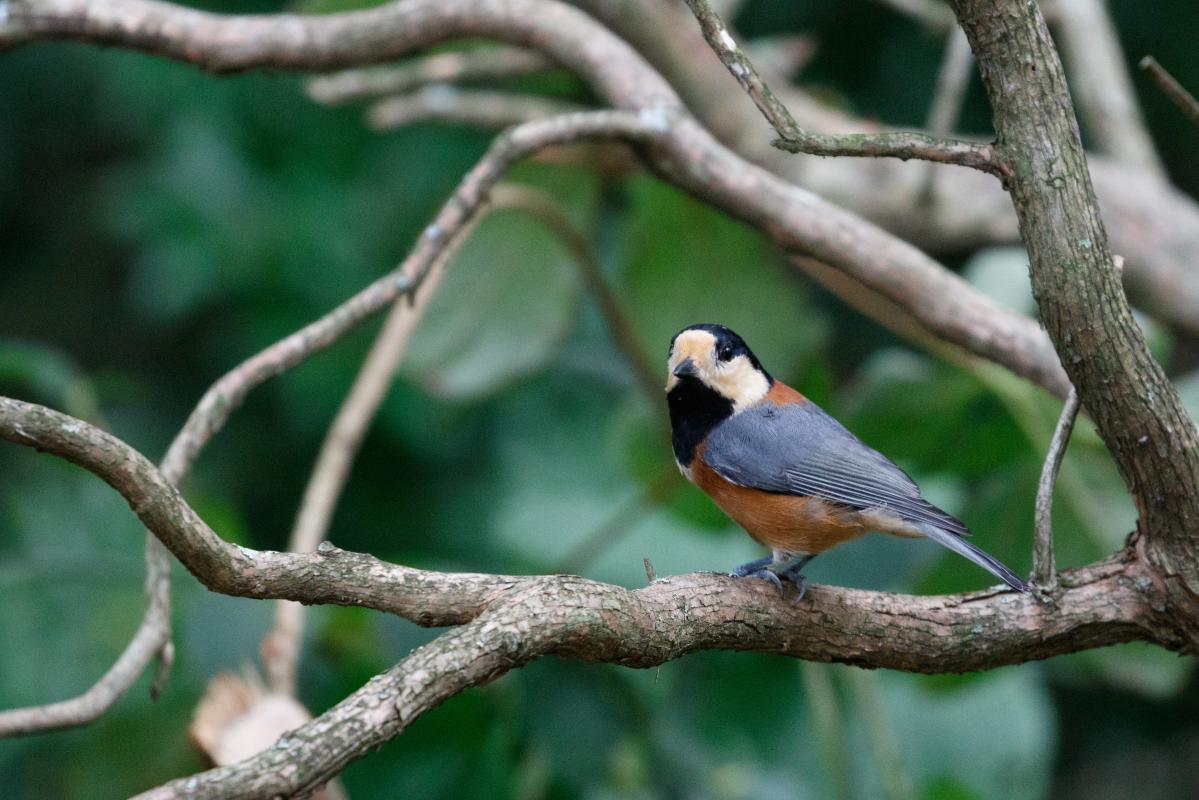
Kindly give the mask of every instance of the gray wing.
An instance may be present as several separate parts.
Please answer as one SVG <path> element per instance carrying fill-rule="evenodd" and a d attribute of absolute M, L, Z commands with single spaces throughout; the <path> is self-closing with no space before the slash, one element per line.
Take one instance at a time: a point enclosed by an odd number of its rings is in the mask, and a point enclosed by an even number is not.
<path fill-rule="evenodd" d="M 706 440 L 702 460 L 723 477 L 736 484 L 776 493 L 818 497 L 857 509 L 882 508 L 910 522 L 927 524 L 963 536 L 971 533 L 960 521 L 923 499 L 915 482 L 898 465 L 865 444 L 812 402 L 783 405 L 764 403 L 734 415 L 715 427 Z"/>

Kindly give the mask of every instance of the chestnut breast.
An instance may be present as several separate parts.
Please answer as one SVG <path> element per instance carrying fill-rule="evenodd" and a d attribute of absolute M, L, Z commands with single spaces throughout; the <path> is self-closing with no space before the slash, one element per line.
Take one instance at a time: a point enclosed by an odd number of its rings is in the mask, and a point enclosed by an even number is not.
<path fill-rule="evenodd" d="M 722 477 L 704 462 L 702 444 L 691 467 L 690 476 L 696 485 L 713 499 L 718 506 L 763 546 L 788 552 L 816 554 L 845 541 L 862 536 L 869 530 L 856 510 L 815 498 L 769 492 L 734 484 Z"/>

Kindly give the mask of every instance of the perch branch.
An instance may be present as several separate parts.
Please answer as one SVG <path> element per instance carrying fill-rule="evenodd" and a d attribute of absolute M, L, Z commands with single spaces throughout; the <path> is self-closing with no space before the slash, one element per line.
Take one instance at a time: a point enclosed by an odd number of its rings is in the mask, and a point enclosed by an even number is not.
<path fill-rule="evenodd" d="M 756 650 L 808 659 L 926 672 L 958 672 L 1026 661 L 1124 641 L 1145 640 L 1176 648 L 1182 644 L 1168 615 L 1159 612 L 1161 585 L 1134 554 L 1127 552 L 1061 576 L 1062 588 L 1052 614 L 1033 598 L 998 589 L 942 597 L 916 597 L 822 586 L 812 587 L 800 605 L 765 583 L 706 573 L 662 579 L 635 591 L 571 576 L 523 577 L 429 572 L 395 565 L 323 544 L 315 553 L 256 552 L 222 541 L 150 462 L 119 440 L 79 420 L 33 404 L 0 397 L 0 438 L 64 458 L 94 473 L 121 494 L 145 525 L 211 590 L 239 596 L 363 606 L 397 614 L 425 626 L 459 625 L 271 748 L 246 761 L 171 783 L 149 793 L 149 797 L 266 797 L 296 793 L 323 782 L 448 697 L 545 655 L 647 668 L 701 649 Z"/>

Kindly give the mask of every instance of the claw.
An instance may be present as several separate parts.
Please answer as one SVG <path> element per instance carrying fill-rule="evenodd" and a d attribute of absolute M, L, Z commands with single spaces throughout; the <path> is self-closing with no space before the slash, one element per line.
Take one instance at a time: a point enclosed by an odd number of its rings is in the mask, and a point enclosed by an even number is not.
<path fill-rule="evenodd" d="M 801 557 L 781 571 L 780 575 L 796 585 L 798 592 L 796 597 L 793 602 L 797 604 L 803 600 L 808 584 L 807 578 L 802 573 L 803 567 L 815 556 L 809 554 Z"/>
<path fill-rule="evenodd" d="M 773 557 L 766 557 L 743 564 L 737 567 L 728 574 L 732 577 L 746 577 L 753 576 L 762 577 L 757 574 L 773 563 Z"/>
<path fill-rule="evenodd" d="M 797 604 L 802 600 L 806 593 L 808 582 L 800 570 L 815 556 L 805 555 L 790 563 L 783 569 L 777 572 L 768 568 L 776 562 L 774 557 L 767 557 L 743 564 L 728 574 L 732 577 L 741 578 L 749 577 L 761 578 L 771 581 L 781 590 L 783 586 L 782 581 L 786 580 L 794 584 L 797 588 L 797 595 L 793 602 Z"/>

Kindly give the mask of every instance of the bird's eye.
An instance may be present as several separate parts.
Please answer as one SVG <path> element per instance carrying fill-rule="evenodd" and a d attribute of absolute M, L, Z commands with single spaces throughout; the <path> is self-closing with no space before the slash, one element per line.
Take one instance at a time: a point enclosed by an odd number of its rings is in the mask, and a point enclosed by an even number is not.
<path fill-rule="evenodd" d="M 721 343 L 717 349 L 717 358 L 721 361 L 730 361 L 734 354 L 734 347 L 729 343 Z"/>

